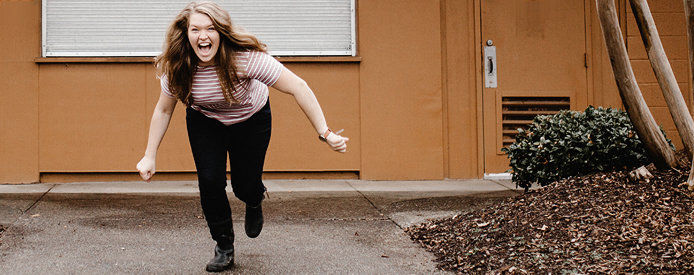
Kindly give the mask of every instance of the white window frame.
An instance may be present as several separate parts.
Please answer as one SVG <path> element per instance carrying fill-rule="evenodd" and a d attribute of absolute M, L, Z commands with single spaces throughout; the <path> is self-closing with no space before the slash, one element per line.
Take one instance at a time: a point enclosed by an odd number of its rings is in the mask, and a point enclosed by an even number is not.
<path fill-rule="evenodd" d="M 54 52 L 47 52 L 47 23 L 46 14 L 47 10 L 46 5 L 48 0 L 42 0 L 41 15 L 42 21 L 41 33 L 42 39 L 42 57 L 151 57 L 159 55 L 161 52 L 135 52 L 121 51 L 99 52 L 72 52 L 68 51 Z M 357 56 L 356 21 L 356 0 L 350 0 L 351 25 L 350 42 L 350 49 L 343 51 L 313 51 L 309 50 L 305 51 L 292 51 L 282 50 L 274 51 L 270 48 L 269 54 L 276 56 Z"/>

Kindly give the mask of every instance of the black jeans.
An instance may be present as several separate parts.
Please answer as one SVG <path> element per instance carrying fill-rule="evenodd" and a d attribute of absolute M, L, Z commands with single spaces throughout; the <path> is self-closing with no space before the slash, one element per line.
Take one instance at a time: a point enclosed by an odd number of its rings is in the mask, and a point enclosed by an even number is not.
<path fill-rule="evenodd" d="M 230 205 L 225 190 L 226 184 L 226 160 L 228 152 L 230 164 L 231 185 L 235 196 L 247 204 L 253 206 L 258 205 L 264 197 L 265 187 L 262 181 L 263 166 L 271 134 L 271 114 L 270 105 L 267 101 L 265 106 L 246 121 L 227 126 L 215 119 L 210 118 L 191 108 L 186 109 L 186 120 L 189 139 L 197 171 L 201 205 L 213 239 L 217 240 L 220 235 L 233 235 Z"/>

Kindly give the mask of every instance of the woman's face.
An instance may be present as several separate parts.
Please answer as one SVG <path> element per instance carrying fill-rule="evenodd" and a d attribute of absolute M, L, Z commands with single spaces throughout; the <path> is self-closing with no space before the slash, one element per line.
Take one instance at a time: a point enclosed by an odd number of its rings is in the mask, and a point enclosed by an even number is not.
<path fill-rule="evenodd" d="M 219 34 L 215 28 L 211 19 L 207 15 L 199 13 L 191 13 L 189 20 L 189 24 L 187 34 L 190 43 L 200 61 L 199 65 L 203 66 L 214 65 L 214 58 L 218 50 L 220 41 Z"/>

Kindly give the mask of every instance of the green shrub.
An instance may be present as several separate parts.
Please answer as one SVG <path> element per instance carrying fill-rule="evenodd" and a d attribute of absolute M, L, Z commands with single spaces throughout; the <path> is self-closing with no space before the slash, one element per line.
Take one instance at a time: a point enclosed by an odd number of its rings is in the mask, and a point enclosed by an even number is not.
<path fill-rule="evenodd" d="M 584 112 L 572 111 L 563 111 L 551 116 L 536 116 L 527 130 L 519 129 L 514 143 L 502 150 L 510 160 L 512 179 L 517 185 L 527 190 L 534 182 L 544 186 L 559 179 L 602 171 L 609 171 L 634 168 L 650 162 L 646 151 L 635 131 L 626 112 L 616 109 L 589 106 Z"/>

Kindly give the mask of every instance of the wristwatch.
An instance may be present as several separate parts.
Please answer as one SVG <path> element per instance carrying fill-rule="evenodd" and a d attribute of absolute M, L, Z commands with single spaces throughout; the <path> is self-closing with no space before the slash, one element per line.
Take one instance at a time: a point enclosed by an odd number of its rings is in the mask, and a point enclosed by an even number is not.
<path fill-rule="evenodd" d="M 324 133 L 318 136 L 319 140 L 324 141 L 322 142 L 327 142 L 327 137 L 332 131 L 328 128 Z"/>

